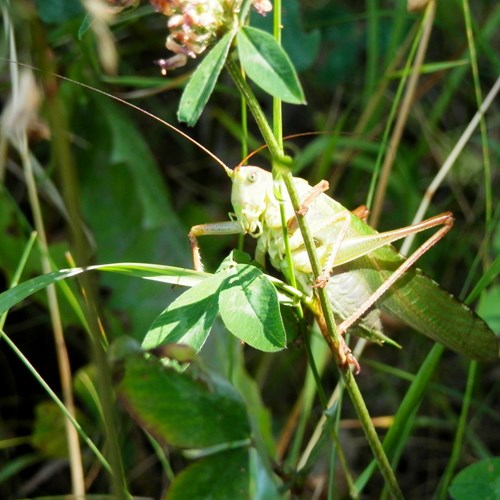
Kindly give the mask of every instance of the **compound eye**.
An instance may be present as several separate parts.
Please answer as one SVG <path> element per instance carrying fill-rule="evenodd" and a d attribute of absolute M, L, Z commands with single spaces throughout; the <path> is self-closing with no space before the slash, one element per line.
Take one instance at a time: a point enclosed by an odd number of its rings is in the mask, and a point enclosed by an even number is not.
<path fill-rule="evenodd" d="M 248 178 L 247 178 L 250 183 L 255 183 L 258 179 L 258 173 L 257 171 L 253 171 L 249 173 Z"/>

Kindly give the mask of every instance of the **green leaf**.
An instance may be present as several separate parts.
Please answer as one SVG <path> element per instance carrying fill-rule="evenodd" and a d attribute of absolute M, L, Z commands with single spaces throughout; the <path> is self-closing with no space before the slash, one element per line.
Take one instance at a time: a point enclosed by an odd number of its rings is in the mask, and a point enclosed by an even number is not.
<path fill-rule="evenodd" d="M 86 268 L 88 270 L 94 270 L 110 272 L 137 278 L 168 283 L 176 285 L 191 287 L 197 285 L 213 274 L 172 266 L 152 264 L 125 262 L 127 263 L 116 263 L 91 266 Z"/>
<path fill-rule="evenodd" d="M 458 67 L 468 65 L 471 63 L 467 60 L 463 59 L 461 60 L 438 62 L 424 64 L 420 67 L 419 72 L 421 75 L 444 71 Z M 408 73 L 412 71 L 403 69 L 398 71 L 393 72 L 388 75 L 388 78 L 395 79 L 400 79 L 403 77 L 408 76 Z"/>
<path fill-rule="evenodd" d="M 173 481 L 167 493 L 166 500 L 203 500 L 209 498 L 216 500 L 235 499 L 239 498 L 244 499 L 249 497 L 249 450 L 241 449 L 230 450 L 205 457 L 183 470 Z"/>
<path fill-rule="evenodd" d="M 305 99 L 301 86 L 294 68 L 288 56 L 272 36 L 261 30 L 249 27 L 243 27 L 238 33 L 237 38 L 240 61 L 248 77 L 269 94 L 286 102 L 294 104 L 305 104 Z"/>
<path fill-rule="evenodd" d="M 9 309 L 31 295 L 45 288 L 49 285 L 59 280 L 74 276 L 81 273 L 83 269 L 78 269 L 64 270 L 46 274 L 32 279 L 22 283 L 0 294 L 0 314 L 2 314 Z"/>
<path fill-rule="evenodd" d="M 229 383 L 218 376 L 205 372 L 195 378 L 190 374 L 165 367 L 157 358 L 146 359 L 139 354 L 125 359 L 123 379 L 118 384 L 117 390 L 121 400 L 133 417 L 144 428 L 159 439 L 176 447 L 201 449 L 224 444 L 231 446 L 242 446 L 241 442 L 249 439 L 251 431 L 245 407 L 240 395 Z"/>
<path fill-rule="evenodd" d="M 500 457 L 496 457 L 483 460 L 467 467 L 457 474 L 451 484 L 449 491 L 451 497 L 456 500 L 468 500 L 472 498 L 491 499 L 491 500 L 500 498 Z"/>
<path fill-rule="evenodd" d="M 189 286 L 198 283 L 202 283 L 211 275 L 191 270 L 169 266 L 163 266 L 151 264 L 123 263 L 110 264 L 91 266 L 84 268 L 79 268 L 67 269 L 45 274 L 26 281 L 0 294 L 0 315 L 23 300 L 35 293 L 58 281 L 76 276 L 87 271 L 108 271 L 146 279 L 180 285 Z"/>
<path fill-rule="evenodd" d="M 268 352 L 273 352 L 286 348 L 286 336 L 281 317 L 277 294 L 274 287 L 260 270 L 253 266 L 238 264 L 226 268 L 224 272 L 226 276 L 219 298 L 220 313 L 225 326 L 238 338 L 254 348 Z"/>
<path fill-rule="evenodd" d="M 90 123 L 90 118 L 84 115 L 86 125 L 94 127 L 86 133 L 87 140 L 92 141 L 93 147 L 90 153 L 101 158 L 104 164 L 88 165 L 92 160 L 92 156 L 80 156 L 78 161 L 87 163 L 82 181 L 82 200 L 85 213 L 96 226 L 100 228 L 104 225 L 116 244 L 116 233 L 121 232 L 123 238 L 130 244 L 136 239 L 136 235 L 123 235 L 123 223 L 116 228 L 110 227 L 109 220 L 119 221 L 132 219 L 147 229 L 163 226 L 166 222 L 175 222 L 168 189 L 160 173 L 157 161 L 145 139 L 141 130 L 132 122 L 124 109 L 113 101 L 101 96 L 91 95 L 89 105 L 90 109 L 100 113 L 102 118 L 99 124 Z M 102 195 L 102 202 L 96 207 L 95 198 Z M 103 206 L 107 210 L 103 218 Z"/>
<path fill-rule="evenodd" d="M 169 305 L 154 322 L 143 341 L 142 345 L 143 349 L 153 349 L 167 343 L 181 343 L 186 344 L 194 348 L 196 352 L 200 350 L 207 338 L 218 311 L 218 300 L 219 290 L 224 279 L 223 274 L 215 274 L 185 292 Z"/>
<path fill-rule="evenodd" d="M 190 126 L 194 126 L 202 112 L 213 90 L 217 80 L 226 60 L 235 33 L 231 31 L 225 35 L 213 48 L 207 55 L 197 68 L 193 74 L 185 88 L 181 98 L 177 116 L 179 121 L 185 122 Z"/>
<path fill-rule="evenodd" d="M 67 86 L 64 90 L 70 95 L 73 103 L 72 113 L 75 117 L 75 135 L 92 144 L 92 148 L 75 148 L 75 158 L 78 163 L 80 200 L 84 218 L 89 228 L 95 246 L 97 262 L 166 262 L 187 268 L 193 264 L 186 249 L 187 241 L 184 227 L 179 222 L 178 214 L 171 205 L 168 187 L 159 174 L 158 163 L 141 134 L 150 133 L 149 126 L 140 130 L 132 122 L 127 110 L 106 98 L 89 93 L 84 96 Z M 113 276 L 104 276 L 100 283 L 108 292 L 107 307 L 114 312 L 108 323 L 108 328 L 112 337 L 121 333 L 124 320 L 139 341 L 142 337 L 160 311 L 178 295 L 174 290 L 146 281 L 139 282 Z"/>
<path fill-rule="evenodd" d="M 303 26 L 300 6 L 298 0 L 288 0 L 282 12 L 282 29 L 281 33 L 282 39 L 282 45 L 284 49 L 289 56 L 296 70 L 300 72 L 309 68 L 315 63 L 320 45 L 321 37 L 321 33 L 319 29 L 310 29 L 310 26 L 306 31 Z M 251 25 L 272 34 L 273 30 L 273 16 L 261 16 L 252 8 L 251 15 Z"/>

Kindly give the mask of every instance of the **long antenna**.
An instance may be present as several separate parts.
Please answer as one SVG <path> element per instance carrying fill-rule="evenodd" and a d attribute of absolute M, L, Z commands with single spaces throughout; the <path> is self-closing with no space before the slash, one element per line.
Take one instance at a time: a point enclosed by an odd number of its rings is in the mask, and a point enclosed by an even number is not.
<path fill-rule="evenodd" d="M 122 98 L 92 86 L 56 73 L 50 72 L 49 74 L 57 78 L 80 86 L 84 88 L 108 97 L 133 109 L 142 113 L 174 131 L 189 141 L 196 146 L 210 157 L 223 168 L 229 177 L 232 177 L 233 170 L 228 166 L 206 147 L 175 126 L 150 112 Z M 41 69 L 25 63 L 9 60 L 10 59 L 0 58 L 2 60 L 14 64 L 39 72 L 41 71 Z"/>
<path fill-rule="evenodd" d="M 332 135 L 334 132 L 326 131 L 309 131 L 305 132 L 302 132 L 289 135 L 283 137 L 283 141 L 300 137 L 315 135 Z M 256 154 L 263 150 L 268 148 L 267 144 L 263 144 L 263 145 L 256 149 L 250 153 L 244 158 L 241 161 L 238 165 L 238 167 L 242 166 L 245 163 L 252 157 Z"/>

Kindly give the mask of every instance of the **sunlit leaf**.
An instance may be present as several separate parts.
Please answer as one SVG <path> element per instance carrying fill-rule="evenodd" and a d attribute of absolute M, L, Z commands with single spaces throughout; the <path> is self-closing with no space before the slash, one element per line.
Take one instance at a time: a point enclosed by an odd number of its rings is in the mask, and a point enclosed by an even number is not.
<path fill-rule="evenodd" d="M 281 318 L 278 300 L 275 288 L 260 270 L 253 266 L 239 264 L 228 268 L 225 272 L 227 277 L 221 290 L 219 300 L 220 313 L 225 326 L 238 338 L 254 348 L 264 351 L 271 352 L 283 349 L 286 345 L 286 335 Z"/>
<path fill-rule="evenodd" d="M 218 293 L 225 276 L 216 274 L 183 293 L 163 311 L 153 324 L 147 333 L 142 345 L 144 349 L 154 349 L 166 343 L 181 343 L 189 345 L 198 352 L 206 341 L 216 317 L 218 310 Z"/>
<path fill-rule="evenodd" d="M 312 29 L 309 25 L 307 30 L 304 29 L 300 6 L 298 0 L 289 0 L 286 4 L 286 8 L 282 10 L 282 45 L 292 61 L 297 71 L 302 71 L 307 69 L 313 65 L 316 60 L 321 40 L 321 33 L 319 29 Z M 256 11 L 252 11 L 251 21 L 251 25 L 256 28 L 260 28 L 269 33 L 273 33 L 273 16 L 260 16 Z"/>
<path fill-rule="evenodd" d="M 109 271 L 134 277 L 164 282 L 179 285 L 190 286 L 203 282 L 209 274 L 171 266 L 163 266 L 151 264 L 125 263 L 90 266 L 86 268 L 79 268 L 67 269 L 45 274 L 26 281 L 11 289 L 7 290 L 0 294 L 0 314 L 1 314 L 28 297 L 37 292 L 58 281 L 76 276 L 87 271 Z"/>
<path fill-rule="evenodd" d="M 181 98 L 177 115 L 179 121 L 187 123 L 190 126 L 194 126 L 202 112 L 213 90 L 217 80 L 226 60 L 234 36 L 234 32 L 229 32 L 213 47 L 194 72 L 185 88 Z"/>
<path fill-rule="evenodd" d="M 264 90 L 273 96 L 287 102 L 294 104 L 305 104 L 305 98 L 295 70 L 288 56 L 271 35 L 261 30 L 249 27 L 243 27 L 238 33 L 237 38 L 240 61 L 248 77 Z"/>

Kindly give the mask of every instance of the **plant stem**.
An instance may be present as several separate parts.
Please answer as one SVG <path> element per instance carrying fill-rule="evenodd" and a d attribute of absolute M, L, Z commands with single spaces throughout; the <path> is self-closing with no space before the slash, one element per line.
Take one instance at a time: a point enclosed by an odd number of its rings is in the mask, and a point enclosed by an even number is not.
<path fill-rule="evenodd" d="M 273 166 L 278 169 L 282 176 L 294 209 L 297 213 L 302 205 L 291 173 L 286 167 L 287 161 L 267 121 L 264 113 L 251 89 L 241 75 L 234 62 L 228 59 L 227 67 L 238 89 L 245 98 L 248 106 L 257 123 L 273 157 Z M 393 498 L 404 498 L 378 436 L 354 377 L 349 368 L 338 367 L 349 395 L 358 415 L 365 434 L 389 490 Z M 332 308 L 326 292 L 326 288 L 317 287 L 316 291 L 318 295 L 324 319 L 328 332 L 328 336 L 325 335 L 325 339 L 335 355 L 338 357 L 341 341 L 336 327 Z M 311 233 L 304 216 L 297 214 L 297 220 L 313 271 L 313 280 L 322 275 L 322 270 Z"/>
<path fill-rule="evenodd" d="M 491 172 L 490 151 L 488 140 L 487 124 L 483 115 L 480 121 L 480 128 L 482 149 L 484 173 L 485 209 L 485 224 L 488 225 L 492 217 L 492 212 L 493 208 L 492 199 Z M 462 6 L 464 13 L 464 19 L 466 26 L 466 31 L 473 79 L 477 105 L 479 109 L 483 101 L 480 82 L 477 55 L 472 24 L 471 14 L 468 0 L 462 0 Z"/>
<path fill-rule="evenodd" d="M 245 80 L 244 80 L 238 67 L 232 59 L 228 58 L 226 62 L 226 66 L 236 86 L 245 100 L 247 105 L 255 119 L 257 124 L 274 160 L 279 161 L 283 159 L 283 151 L 275 137 L 259 104 L 252 91 Z"/>
<path fill-rule="evenodd" d="M 282 114 L 282 103 L 279 98 L 273 97 L 273 127 L 274 135 L 279 144 L 280 147 L 283 151 L 283 142 L 282 135 L 283 137 Z M 273 35 L 278 45 L 281 45 L 281 0 L 275 0 L 273 7 Z"/>

